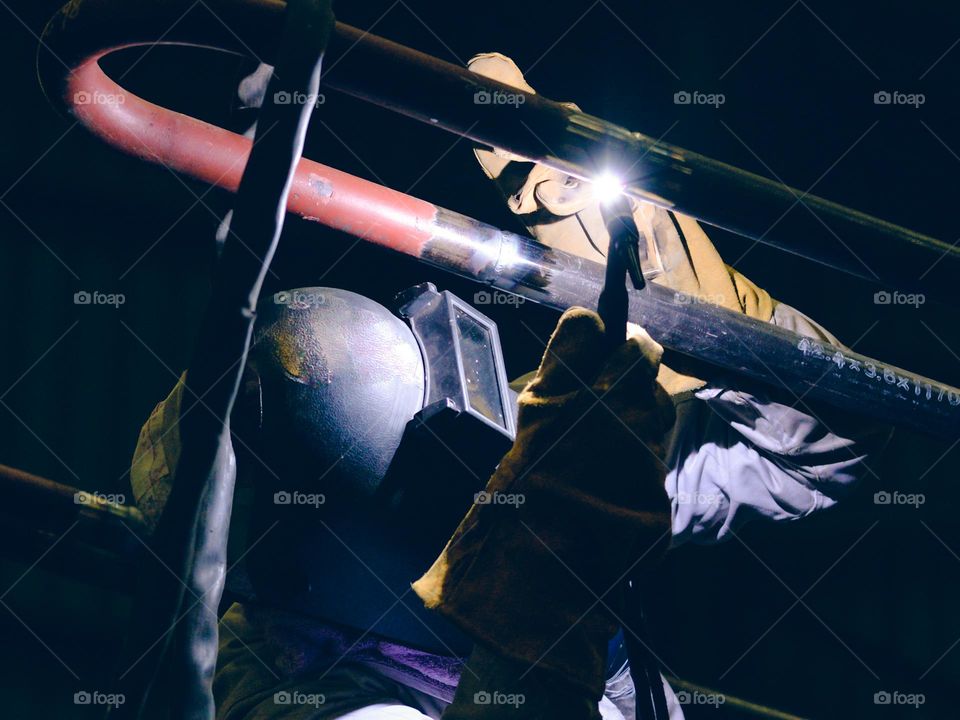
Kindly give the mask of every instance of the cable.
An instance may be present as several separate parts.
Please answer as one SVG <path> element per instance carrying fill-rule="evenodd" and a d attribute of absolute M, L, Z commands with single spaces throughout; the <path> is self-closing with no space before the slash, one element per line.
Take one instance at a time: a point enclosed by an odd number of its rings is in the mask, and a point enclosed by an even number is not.
<path fill-rule="evenodd" d="M 218 646 L 217 610 L 223 590 L 228 535 L 236 470 L 230 434 L 230 416 L 237 396 L 251 339 L 258 297 L 281 234 L 292 177 L 300 158 L 310 116 L 316 104 L 322 59 L 335 22 L 329 0 L 289 0 L 286 9 L 284 40 L 258 121 L 255 140 L 238 190 L 230 234 L 215 272 L 213 290 L 187 376 L 185 398 L 203 398 L 204 409 L 181 418 L 182 451 L 171 493 L 151 545 L 159 563 L 149 563 L 136 603 L 128 654 L 134 660 L 123 684 L 127 701 L 113 717 L 139 718 L 149 703 L 151 692 L 162 671 L 168 684 L 171 716 L 188 720 L 211 720 L 215 714 L 212 685 Z M 273 102 L 278 98 L 298 98 L 298 102 Z"/>

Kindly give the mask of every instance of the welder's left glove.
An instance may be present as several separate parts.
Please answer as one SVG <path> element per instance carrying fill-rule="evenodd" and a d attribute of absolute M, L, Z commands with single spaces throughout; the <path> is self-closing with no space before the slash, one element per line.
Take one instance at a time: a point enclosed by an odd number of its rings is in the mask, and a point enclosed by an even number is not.
<path fill-rule="evenodd" d="M 634 220 L 642 236 L 640 249 L 641 263 L 647 279 L 676 291 L 683 302 L 706 302 L 765 321 L 771 320 L 775 303 L 767 293 L 733 268 L 726 265 L 701 226 L 692 218 L 631 198 Z M 516 214 L 538 241 L 553 248 L 572 253 L 596 262 L 605 263 L 609 237 L 600 209 L 600 203 L 589 183 L 543 165 L 534 164 L 502 150 L 477 148 L 474 152 L 484 172 L 495 184 L 504 197 L 510 210 Z M 530 93 L 536 94 L 512 59 L 499 53 L 482 53 L 467 62 L 471 71 Z M 659 381 L 673 395 L 698 389 L 704 385 L 703 380 L 676 372 L 662 365 Z M 563 103 L 573 109 L 579 109 L 574 103 Z"/>
<path fill-rule="evenodd" d="M 620 586 L 629 568 L 651 564 L 667 546 L 670 532 L 670 505 L 663 486 L 662 438 L 673 422 L 673 405 L 656 380 L 662 348 L 642 331 L 609 355 L 604 349 L 603 324 L 597 314 L 579 307 L 565 311 L 550 341 L 535 377 L 520 396 L 518 430 L 515 442 L 436 562 L 413 587 L 426 604 L 449 618 L 481 644 L 507 659 L 520 673 L 535 668 L 589 698 L 595 708 L 603 690 L 606 643 L 619 625 Z"/>

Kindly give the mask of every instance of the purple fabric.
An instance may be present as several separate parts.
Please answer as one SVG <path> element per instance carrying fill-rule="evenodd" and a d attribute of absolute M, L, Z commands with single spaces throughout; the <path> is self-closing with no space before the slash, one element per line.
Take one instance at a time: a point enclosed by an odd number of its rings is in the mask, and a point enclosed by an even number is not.
<path fill-rule="evenodd" d="M 280 650 L 277 660 L 278 670 L 289 676 L 325 671 L 332 666 L 347 663 L 374 667 L 384 676 L 446 702 L 451 702 L 464 664 L 464 658 L 439 655 L 396 644 L 373 635 L 324 623 L 291 613 L 274 610 L 254 609 L 247 607 L 247 618 L 254 623 L 262 623 L 270 640 Z"/>

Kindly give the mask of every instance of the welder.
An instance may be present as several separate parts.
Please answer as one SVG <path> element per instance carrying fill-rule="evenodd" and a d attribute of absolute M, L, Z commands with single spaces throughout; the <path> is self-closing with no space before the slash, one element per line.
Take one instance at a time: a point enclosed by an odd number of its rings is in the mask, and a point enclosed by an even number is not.
<path fill-rule="evenodd" d="M 249 576 L 255 601 L 234 605 L 223 618 L 215 691 L 219 717 L 232 720 L 268 718 L 634 718 L 639 699 L 628 665 L 608 644 L 625 614 L 622 578 L 639 576 L 671 545 L 724 541 L 749 519 L 793 520 L 834 505 L 864 474 L 885 433 L 835 413 L 814 414 L 739 380 L 705 382 L 684 369 L 661 364 L 662 348 L 635 326 L 628 341 L 608 353 L 600 316 L 580 307 L 563 313 L 536 371 L 516 382 L 517 419 L 489 323 L 460 300 L 426 285 L 403 294 L 393 311 L 353 293 L 325 288 L 292 289 L 262 311 L 235 431 L 245 442 L 237 463 L 256 488 Z M 693 302 L 708 302 L 838 345 L 826 330 L 726 266 L 700 226 L 689 218 L 631 199 L 643 275 Z M 533 235 L 545 244 L 604 263 L 609 241 L 596 186 L 495 150 L 476 149 L 480 165 Z M 157 518 L 169 490 L 178 457 L 177 419 L 197 405 L 180 383 L 143 426 L 131 475 L 138 504 L 149 518 Z M 513 61 L 499 54 L 483 54 L 470 61 L 471 70 L 533 93 Z M 659 679 L 671 719 L 683 712 L 669 686 Z M 444 365 L 445 348 L 462 359 L 456 372 Z"/>

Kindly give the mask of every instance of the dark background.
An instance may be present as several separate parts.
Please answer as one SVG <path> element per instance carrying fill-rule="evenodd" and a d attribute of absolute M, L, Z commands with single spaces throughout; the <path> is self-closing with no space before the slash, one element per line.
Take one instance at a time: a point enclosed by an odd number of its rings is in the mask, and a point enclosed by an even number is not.
<path fill-rule="evenodd" d="M 495 2 L 469 4 L 410 2 L 346 4 L 336 9 L 340 20 L 456 63 L 492 49 L 512 55 L 539 92 L 629 127 L 798 187 L 945 240 L 957 242 L 955 173 L 960 170 L 957 90 L 960 55 L 960 5 L 935 2 L 605 2 L 576 4 Z M 37 37 L 58 2 L 0 1 L 0 52 L 3 74 L 0 156 L 0 272 L 4 294 L 0 362 L 0 462 L 90 490 L 129 493 L 127 470 L 140 426 L 186 364 L 205 299 L 215 229 L 228 197 L 118 154 L 56 114 L 43 97 L 33 71 Z M 960 533 L 954 520 L 957 497 L 957 444 L 900 432 L 855 496 L 837 510 L 788 526 L 754 526 L 720 548 L 681 548 L 670 555 L 650 596 L 653 633 L 669 670 L 684 678 L 810 717 L 954 717 L 960 665 Z M 0 713 L 5 717 L 84 716 L 71 700 L 75 690 L 102 688 L 126 622 L 125 600 L 87 583 L 59 579 L 32 549 L 3 565 L 0 583 Z M 855 350 L 960 386 L 960 335 L 956 314 L 928 303 L 919 309 L 874 305 L 875 286 L 716 230 L 711 234 L 724 257 L 773 294 L 821 321 Z M 513 230 L 520 230 L 474 162 L 469 142 L 329 92 L 307 143 L 309 157 Z M 470 298 L 470 286 L 292 219 L 267 289 L 319 284 L 367 290 L 384 299 L 412 282 L 431 279 Z M 124 84 L 166 104 L 237 129 L 251 119 L 233 108 L 233 87 L 250 65 L 202 51 L 160 49 L 127 53 L 113 67 L 130 68 Z M 497 312 L 513 375 L 535 365 L 543 344 L 518 324 L 519 314 L 545 338 L 555 317 L 529 306 Z M 927 701 L 920 710 L 874 705 L 876 691 L 923 692 Z M 921 508 L 876 506 L 872 494 L 882 488 L 924 494 Z M 681 90 L 724 93 L 720 109 L 674 105 L 673 94 Z M 873 94 L 883 90 L 925 94 L 921 108 L 875 106 Z M 124 293 L 121 309 L 74 305 L 79 290 Z M 689 709 L 690 717 L 727 715 L 727 709 Z"/>

